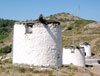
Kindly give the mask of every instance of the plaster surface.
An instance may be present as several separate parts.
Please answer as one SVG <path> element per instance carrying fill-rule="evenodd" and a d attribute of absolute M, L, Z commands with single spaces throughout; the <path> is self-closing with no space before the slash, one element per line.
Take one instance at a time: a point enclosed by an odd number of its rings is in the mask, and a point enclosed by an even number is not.
<path fill-rule="evenodd" d="M 82 50 L 80 50 L 76 48 L 63 48 L 63 65 L 67 65 L 72 64 L 78 66 L 85 66 L 85 58 L 83 53 Z"/>
<path fill-rule="evenodd" d="M 20 24 L 16 23 L 14 26 L 13 41 L 13 64 L 25 64 L 37 66 L 54 66 L 58 67 L 62 66 L 62 39 L 61 26 L 56 24 L 51 24 L 45 25 L 41 23 L 37 23 L 33 25 L 31 31 L 32 29 L 32 33 L 26 33 L 26 29 L 24 24 Z"/>

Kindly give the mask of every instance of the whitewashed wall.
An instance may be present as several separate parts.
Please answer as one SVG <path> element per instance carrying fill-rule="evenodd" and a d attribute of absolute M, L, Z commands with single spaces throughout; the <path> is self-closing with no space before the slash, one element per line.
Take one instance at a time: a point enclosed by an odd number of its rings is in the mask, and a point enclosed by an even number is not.
<path fill-rule="evenodd" d="M 75 48 L 77 47 L 72 48 L 74 47 L 68 47 L 66 48 L 67 47 L 63 48 L 63 65 L 67 65 L 72 64 L 78 66 L 85 66 L 85 58 L 83 53 L 82 50 Z"/>
<path fill-rule="evenodd" d="M 25 64 L 37 66 L 54 66 L 58 67 L 62 66 L 62 47 L 61 26 L 56 24 L 52 24 L 46 25 L 39 23 L 37 23 L 33 25 L 32 34 L 29 34 L 25 33 L 25 25 L 16 23 L 14 26 L 13 42 L 13 64 Z"/>
<path fill-rule="evenodd" d="M 86 57 L 92 56 L 91 47 L 90 45 L 80 44 L 80 47 L 84 47 L 85 53 L 86 53 Z"/>

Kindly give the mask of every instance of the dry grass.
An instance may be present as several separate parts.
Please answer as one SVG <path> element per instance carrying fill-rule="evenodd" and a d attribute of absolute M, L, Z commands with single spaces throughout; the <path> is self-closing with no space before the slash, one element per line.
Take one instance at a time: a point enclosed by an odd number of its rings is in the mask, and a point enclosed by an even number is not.
<path fill-rule="evenodd" d="M 73 65 L 67 66 L 62 66 L 61 68 L 55 69 L 53 68 L 49 70 L 48 69 L 46 70 L 36 70 L 37 68 L 33 66 L 33 68 L 26 67 L 24 66 L 19 66 L 21 67 L 17 66 L 13 66 L 12 63 L 8 62 L 11 60 L 9 60 L 1 62 L 0 67 L 0 76 L 78 76 L 76 75 L 81 76 L 85 73 L 87 73 L 91 75 L 91 76 L 95 76 L 96 75 L 92 72 L 88 70 L 90 68 L 83 67 L 71 66 Z M 77 74 L 79 73 L 82 75 Z"/>

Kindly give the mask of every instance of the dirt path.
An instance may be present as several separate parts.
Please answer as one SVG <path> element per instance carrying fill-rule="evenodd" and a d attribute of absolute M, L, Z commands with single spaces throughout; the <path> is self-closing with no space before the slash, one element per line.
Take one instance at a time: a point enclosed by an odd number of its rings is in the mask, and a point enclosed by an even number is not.
<path fill-rule="evenodd" d="M 80 37 L 89 37 L 92 36 L 90 37 L 95 36 L 100 36 L 100 35 L 96 34 L 89 35 L 88 33 L 88 35 L 86 34 L 82 35 L 74 35 L 75 40 L 76 39 Z M 73 36 L 71 35 L 69 36 L 62 36 L 65 38 L 73 38 Z"/>
<path fill-rule="evenodd" d="M 90 42 L 92 49 L 94 47 L 96 42 L 100 40 L 100 38 L 97 38 L 95 39 Z"/>
<path fill-rule="evenodd" d="M 68 28 L 66 27 L 61 31 L 63 32 Z"/>
<path fill-rule="evenodd" d="M 95 76 L 100 76 L 100 66 L 94 66 L 93 69 L 89 69 L 95 74 L 97 75 Z"/>

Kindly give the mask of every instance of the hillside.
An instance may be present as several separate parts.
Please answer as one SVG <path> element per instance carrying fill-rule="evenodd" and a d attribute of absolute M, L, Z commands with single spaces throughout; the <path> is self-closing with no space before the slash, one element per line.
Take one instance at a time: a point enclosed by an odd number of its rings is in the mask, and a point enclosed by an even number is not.
<path fill-rule="evenodd" d="M 74 16 L 68 13 L 62 12 L 64 13 L 60 13 L 48 16 L 49 17 L 44 17 L 48 20 L 55 20 L 61 22 L 62 28 L 62 32 L 63 46 L 68 45 L 68 46 L 71 45 L 79 45 L 79 43 L 86 41 L 90 43 L 91 44 L 93 53 L 98 54 L 100 54 L 100 49 L 99 51 L 100 47 L 100 31 L 98 30 L 100 30 L 99 26 L 100 28 L 100 23 L 97 22 L 92 20 L 87 20 L 80 18 L 76 16 Z M 0 37 L 2 37 L 2 38 L 0 38 L 1 39 L 0 46 L 0 47 L 4 47 L 10 45 L 12 42 L 12 27 L 15 21 L 11 20 L 11 24 L 9 23 L 10 21 L 9 19 L 7 24 L 7 22 L 6 21 L 8 20 L 4 20 L 5 21 L 4 24 L 5 25 L 4 28 L 9 28 L 8 31 L 5 31 L 4 34 L 8 33 L 7 34 L 5 37 L 3 37 L 2 36 L 2 33 L 0 33 Z M 1 29 L 0 29 L 1 32 L 3 30 Z"/>
<path fill-rule="evenodd" d="M 13 20 L 9 20 L 5 19 L 4 21 L 4 19 L 0 19 L 0 40 L 4 39 L 4 38 L 8 37 L 9 33 L 12 32 L 12 29 L 15 21 Z"/>
<path fill-rule="evenodd" d="M 90 43 L 92 47 L 92 50 L 94 54 L 100 54 L 100 49 L 99 51 L 100 47 L 100 23 L 92 20 L 87 20 L 80 18 L 76 16 L 74 16 L 68 13 L 57 13 L 59 14 L 55 14 L 45 18 L 48 18 L 46 19 L 60 21 L 62 26 L 62 32 L 63 46 L 67 46 L 74 45 L 78 46 L 80 43 L 86 41 Z"/>
<path fill-rule="evenodd" d="M 1 47 L 0 51 L 0 55 L 2 55 L 3 52 L 8 53 L 9 53 L 11 49 L 12 37 L 12 33 L 11 35 L 13 27 L 15 21 L 13 20 L 4 19 L 0 19 L 0 49 Z"/>

